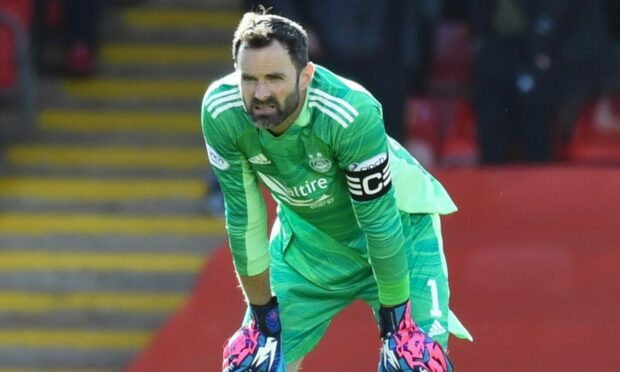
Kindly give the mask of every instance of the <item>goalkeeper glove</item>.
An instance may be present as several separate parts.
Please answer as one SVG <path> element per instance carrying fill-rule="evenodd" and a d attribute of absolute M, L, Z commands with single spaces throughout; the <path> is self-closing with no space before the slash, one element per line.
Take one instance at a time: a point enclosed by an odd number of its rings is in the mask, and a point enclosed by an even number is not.
<path fill-rule="evenodd" d="M 411 318 L 411 309 L 410 300 L 402 304 L 391 307 L 381 306 L 379 313 L 382 344 L 378 371 L 383 372 L 412 371 L 417 372 L 453 372 L 453 366 L 440 345 L 421 330 Z"/>
<path fill-rule="evenodd" d="M 240 328 L 229 340 L 224 348 L 222 368 L 224 372 L 285 372 L 284 360 L 281 350 L 281 326 L 279 316 L 277 298 L 273 296 L 268 304 L 261 306 L 257 306 L 250 304 L 251 320 L 249 324 Z"/>

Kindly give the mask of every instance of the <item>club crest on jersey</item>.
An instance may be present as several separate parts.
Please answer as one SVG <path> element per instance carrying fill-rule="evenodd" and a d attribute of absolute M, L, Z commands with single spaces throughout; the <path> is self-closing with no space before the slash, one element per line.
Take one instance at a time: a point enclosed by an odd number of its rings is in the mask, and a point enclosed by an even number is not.
<path fill-rule="evenodd" d="M 309 154 L 309 165 L 314 171 L 321 173 L 325 173 L 329 171 L 332 167 L 332 163 L 330 159 L 326 158 L 320 153 L 316 153 L 315 155 Z"/>

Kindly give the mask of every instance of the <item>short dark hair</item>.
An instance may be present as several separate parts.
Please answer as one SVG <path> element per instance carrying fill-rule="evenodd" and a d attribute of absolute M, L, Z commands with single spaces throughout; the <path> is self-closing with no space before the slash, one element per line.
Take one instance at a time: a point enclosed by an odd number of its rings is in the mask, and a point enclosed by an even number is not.
<path fill-rule="evenodd" d="M 270 45 L 273 40 L 277 40 L 285 46 L 292 61 L 299 73 L 309 62 L 308 51 L 307 35 L 302 26 L 292 20 L 276 15 L 266 13 L 269 11 L 262 7 L 258 10 L 245 13 L 242 18 L 234 34 L 232 49 L 234 62 L 236 63 L 239 49 L 243 43 L 250 48 L 261 48 Z"/>

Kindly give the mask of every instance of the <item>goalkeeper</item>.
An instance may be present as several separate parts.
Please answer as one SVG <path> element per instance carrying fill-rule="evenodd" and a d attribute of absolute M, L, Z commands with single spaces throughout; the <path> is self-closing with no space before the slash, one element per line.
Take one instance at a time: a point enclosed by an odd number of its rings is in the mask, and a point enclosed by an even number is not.
<path fill-rule="evenodd" d="M 226 222 L 235 268 L 248 305 L 245 322 L 224 347 L 224 371 L 272 371 L 297 370 L 304 356 L 317 345 L 335 315 L 357 299 L 362 299 L 373 308 L 382 342 L 379 371 L 451 371 L 452 367 L 445 353 L 449 332 L 466 339 L 471 337 L 448 308 L 449 293 L 446 262 L 443 254 L 439 215 L 455 212 L 456 207 L 442 186 L 396 142 L 385 134 L 380 103 L 361 86 L 309 61 L 305 31 L 296 22 L 261 11 L 244 14 L 232 41 L 235 72 L 213 83 L 206 92 L 202 105 L 202 124 L 209 159 L 222 189 L 226 207 Z M 277 219 L 268 238 L 266 209 L 258 184 L 264 184 L 278 204 Z"/>

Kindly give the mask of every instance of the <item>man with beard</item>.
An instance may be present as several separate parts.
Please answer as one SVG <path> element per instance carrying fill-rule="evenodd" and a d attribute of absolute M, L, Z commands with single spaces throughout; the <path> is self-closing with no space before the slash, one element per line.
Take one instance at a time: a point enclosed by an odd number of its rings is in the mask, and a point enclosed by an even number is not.
<path fill-rule="evenodd" d="M 334 316 L 358 298 L 367 302 L 376 312 L 382 343 L 379 371 L 452 371 L 452 366 L 445 353 L 449 332 L 463 338 L 472 338 L 448 308 L 449 295 L 446 264 L 441 241 L 439 215 L 455 212 L 456 207 L 442 186 L 429 174 L 400 145 L 385 134 L 380 103 L 361 86 L 308 61 L 307 35 L 302 27 L 288 19 L 261 11 L 245 13 L 232 40 L 235 72 L 213 83 L 206 92 L 202 107 L 202 125 L 210 161 L 224 194 L 228 234 L 235 267 L 248 307 L 243 325 L 230 339 L 224 349 L 223 370 L 228 371 L 272 371 L 297 370 L 304 356 L 316 346 Z M 266 208 L 259 188 L 260 182 L 268 189 L 278 204 L 278 217 L 268 240 Z"/>

